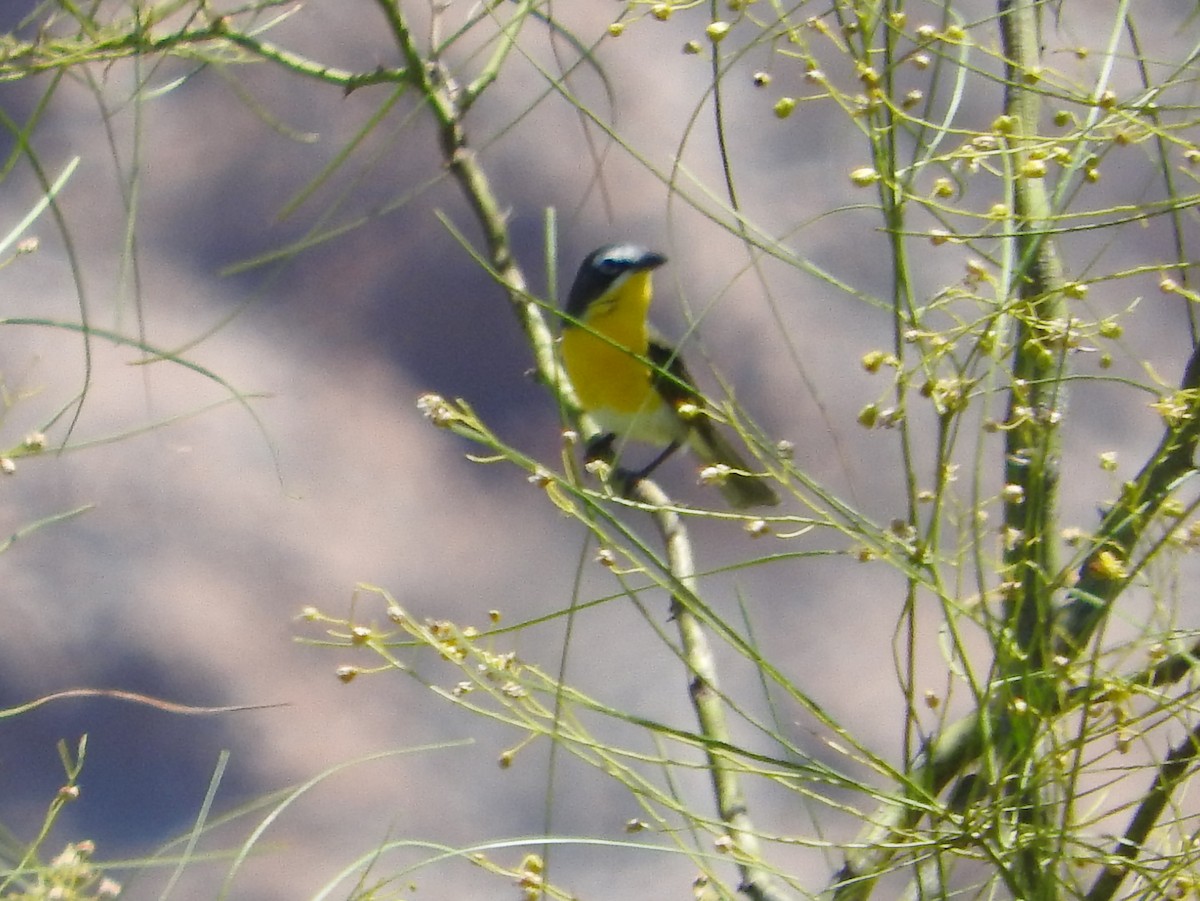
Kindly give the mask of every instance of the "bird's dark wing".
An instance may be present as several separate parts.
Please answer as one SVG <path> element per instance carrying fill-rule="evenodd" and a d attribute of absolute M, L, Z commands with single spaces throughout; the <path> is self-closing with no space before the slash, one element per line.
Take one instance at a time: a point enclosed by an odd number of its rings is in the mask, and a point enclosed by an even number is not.
<path fill-rule="evenodd" d="M 703 407 L 703 397 L 696 388 L 678 352 L 655 335 L 651 335 L 646 358 L 654 365 L 655 370 L 652 374 L 652 383 L 661 396 L 676 407 L 686 402 Z"/>
<path fill-rule="evenodd" d="M 696 413 L 686 418 L 689 426 L 689 446 L 705 465 L 721 464 L 732 469 L 717 485 L 729 504 L 736 509 L 779 504 L 779 498 L 764 478 L 745 474 L 752 471 L 752 467 L 722 432 L 718 424 L 705 413 L 706 405 L 678 353 L 655 335 L 651 335 L 646 357 L 656 368 L 652 376 L 653 385 L 662 397 L 675 408 L 688 402 L 697 408 Z"/>

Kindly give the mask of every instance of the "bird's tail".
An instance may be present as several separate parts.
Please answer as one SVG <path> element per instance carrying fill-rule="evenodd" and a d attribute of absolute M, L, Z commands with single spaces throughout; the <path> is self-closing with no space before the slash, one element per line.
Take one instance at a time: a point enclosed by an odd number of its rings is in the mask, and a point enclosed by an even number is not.
<path fill-rule="evenodd" d="M 706 416 L 700 415 L 693 421 L 689 437 L 689 444 L 692 450 L 703 463 L 710 466 L 722 465 L 732 470 L 716 482 L 727 503 L 736 510 L 759 506 L 773 506 L 779 504 L 779 497 L 764 478 L 746 474 L 752 468 L 725 436 L 718 425 Z"/>

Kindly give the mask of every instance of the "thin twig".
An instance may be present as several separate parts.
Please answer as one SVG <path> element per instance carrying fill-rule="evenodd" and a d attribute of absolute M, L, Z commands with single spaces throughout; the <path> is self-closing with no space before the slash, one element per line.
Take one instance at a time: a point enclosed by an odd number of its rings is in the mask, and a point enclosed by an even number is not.
<path fill-rule="evenodd" d="M 1190 767 L 1200 755 L 1200 726 L 1198 724 L 1180 744 L 1173 748 L 1159 767 L 1154 782 L 1138 806 L 1126 831 L 1117 841 L 1112 854 L 1117 859 L 1105 866 L 1084 898 L 1088 901 L 1110 901 L 1130 872 L 1127 862 L 1132 862 L 1142 851 L 1143 843 L 1158 820 L 1174 789 L 1180 786 Z"/>
<path fill-rule="evenodd" d="M 477 79 L 472 93 L 466 95 L 443 65 L 425 58 L 397 3 L 392 0 L 376 0 L 387 20 L 402 54 L 411 83 L 426 100 L 437 122 L 442 153 L 451 174 L 458 184 L 484 233 L 488 263 L 493 275 L 503 287 L 534 354 L 536 375 L 542 383 L 564 394 L 565 407 L 574 408 L 573 398 L 565 388 L 569 383 L 559 369 L 554 346 L 554 333 L 540 307 L 529 295 L 527 278 L 512 254 L 506 214 L 492 189 L 491 183 L 468 142 L 463 119 L 465 112 L 464 103 L 473 103 L 489 82 Z"/>
<path fill-rule="evenodd" d="M 673 509 L 670 498 L 652 481 L 640 478 L 628 490 L 631 498 L 654 509 L 653 519 L 666 549 L 669 571 L 682 590 L 672 593 L 671 614 L 680 635 L 682 656 L 690 672 L 689 695 L 699 723 L 699 731 L 714 743 L 705 746 L 709 774 L 712 780 L 719 815 L 727 830 L 733 856 L 742 878 L 739 890 L 753 901 L 785 901 L 787 896 L 763 864 L 760 844 L 749 815 L 738 772 L 719 748 L 734 746 L 719 689 L 715 658 L 700 618 L 692 611 L 689 598 L 696 594 L 695 570 L 690 541 L 681 516 Z"/>

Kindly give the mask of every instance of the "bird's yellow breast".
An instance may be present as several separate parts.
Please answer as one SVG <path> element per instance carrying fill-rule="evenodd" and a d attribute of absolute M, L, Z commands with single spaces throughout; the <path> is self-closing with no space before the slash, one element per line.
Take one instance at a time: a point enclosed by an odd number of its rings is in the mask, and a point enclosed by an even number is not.
<path fill-rule="evenodd" d="M 651 296 L 649 273 L 639 272 L 631 275 L 613 291 L 589 305 L 582 318 L 585 327 L 567 325 L 562 338 L 562 355 L 564 367 L 584 410 L 602 419 L 605 412 L 627 415 L 652 412 L 663 403 L 652 385 L 652 370 L 643 360 L 648 350 L 647 314 Z"/>

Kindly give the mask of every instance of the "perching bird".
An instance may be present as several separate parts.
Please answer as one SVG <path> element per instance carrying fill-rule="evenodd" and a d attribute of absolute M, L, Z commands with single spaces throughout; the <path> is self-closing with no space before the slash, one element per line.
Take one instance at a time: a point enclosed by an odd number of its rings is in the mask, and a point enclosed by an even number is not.
<path fill-rule="evenodd" d="M 665 449 L 634 478 L 643 478 L 685 443 L 706 466 L 725 466 L 732 470 L 716 481 L 727 502 L 736 509 L 777 504 L 779 499 L 765 479 L 748 473 L 751 468 L 708 414 L 703 397 L 695 387 L 675 349 L 663 341 L 646 321 L 652 297 L 651 271 L 666 262 L 665 256 L 636 245 L 623 243 L 604 246 L 585 257 L 568 296 L 566 312 L 574 321 L 565 321 L 561 346 L 563 364 L 582 407 L 604 432 L 593 444 L 592 451 L 627 439 L 657 445 Z"/>

